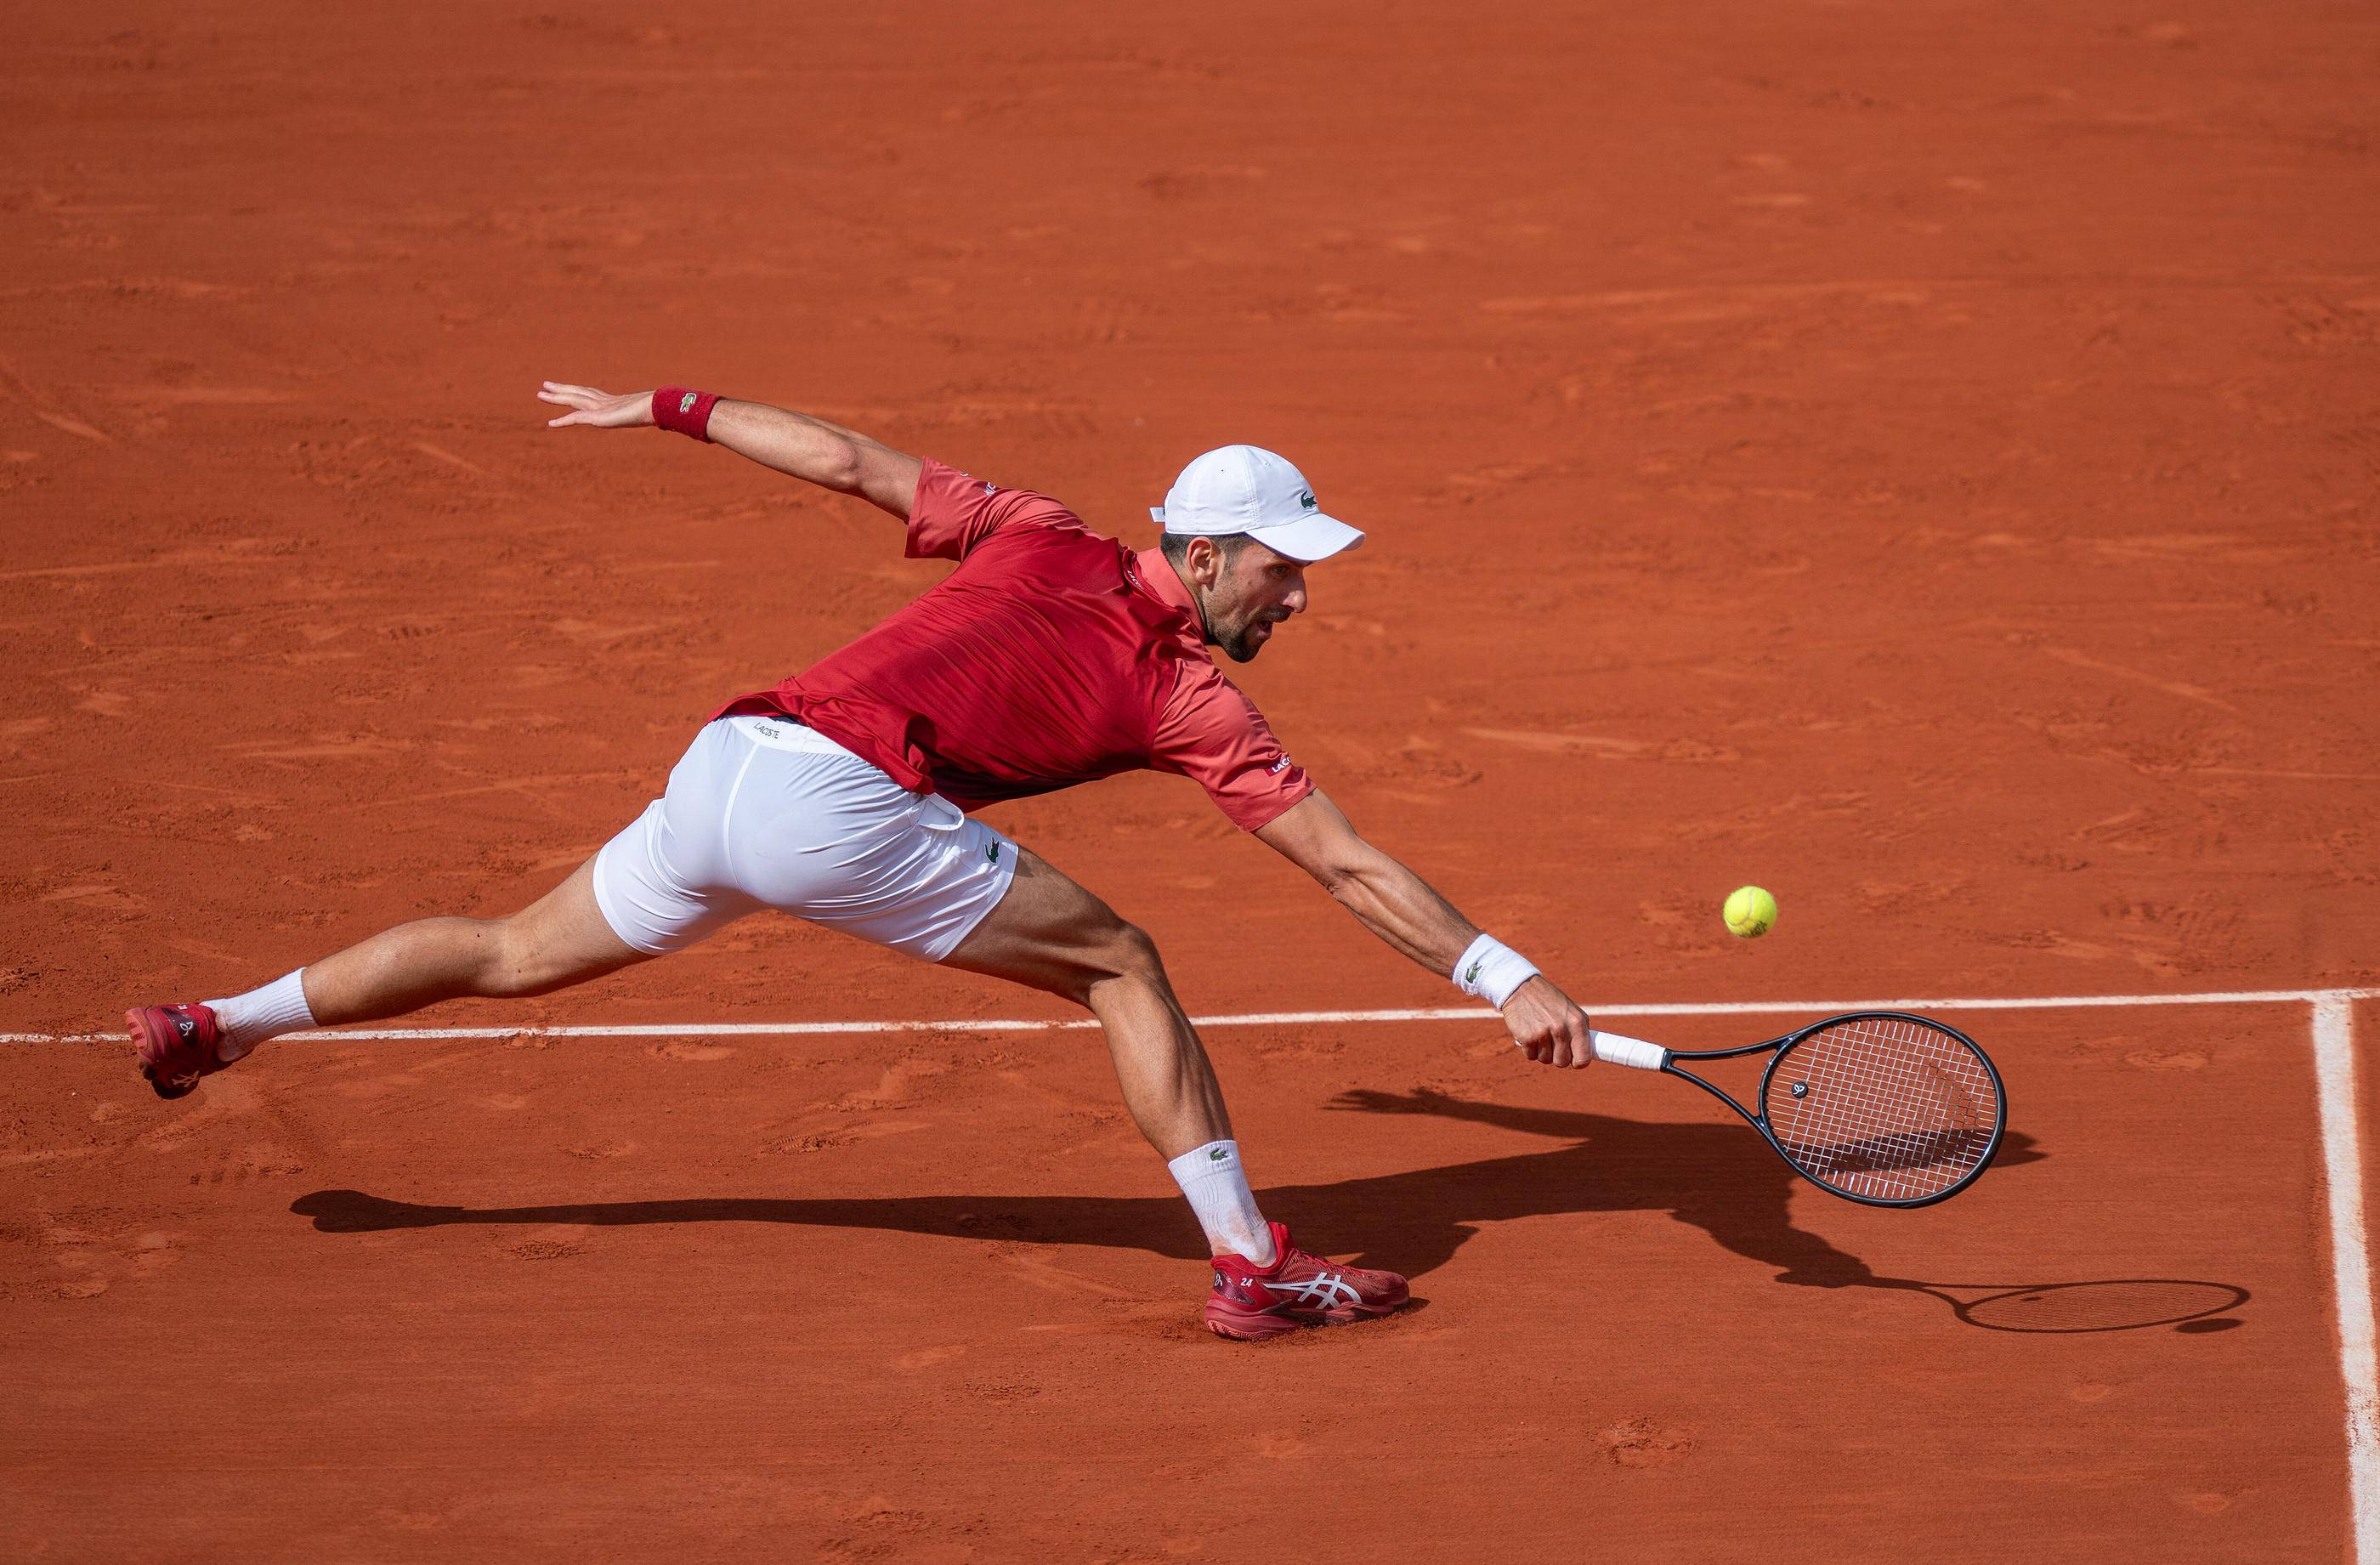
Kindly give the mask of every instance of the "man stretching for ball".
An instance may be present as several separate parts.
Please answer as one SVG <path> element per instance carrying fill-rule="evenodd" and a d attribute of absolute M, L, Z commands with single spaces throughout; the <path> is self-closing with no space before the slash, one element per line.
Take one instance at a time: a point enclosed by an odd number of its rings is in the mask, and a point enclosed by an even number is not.
<path fill-rule="evenodd" d="M 1165 528 L 1160 549 L 1137 552 L 1095 533 L 1058 502 L 924 462 L 822 419 L 675 388 L 625 395 L 546 382 L 541 399 L 569 408 L 552 426 L 666 427 L 828 489 L 862 497 L 907 523 L 907 556 L 959 561 L 948 578 L 856 641 L 775 687 L 732 700 L 702 729 L 671 774 L 665 795 L 552 892 L 506 919 L 432 918 L 399 926 L 239 997 L 128 1012 L 143 1074 L 168 1098 L 285 1032 L 397 1016 L 448 999 L 540 996 L 686 947 L 747 914 L 771 906 L 919 958 L 1050 990 L 1088 1009 L 1103 1026 L 1127 1107 L 1187 1196 L 1216 1256 L 1207 1325 L 1241 1341 L 1389 1313 L 1409 1296 L 1402 1276 L 1334 1266 L 1303 1250 L 1256 1207 L 1213 1070 L 1148 937 L 1076 883 L 969 812 L 1128 770 L 1152 769 L 1195 778 L 1232 820 L 1298 865 L 1389 945 L 1498 1006 L 1517 1046 L 1540 1063 L 1581 1067 L 1592 1061 L 1586 1016 L 1524 958 L 1478 930 L 1410 869 L 1368 844 L 1282 750 L 1256 708 L 1216 669 L 1207 647 L 1246 662 L 1306 601 L 1305 567 L 1362 541 L 1363 534 L 1323 515 L 1297 469 L 1270 452 L 1232 445 L 1191 462 L 1154 516 Z"/>

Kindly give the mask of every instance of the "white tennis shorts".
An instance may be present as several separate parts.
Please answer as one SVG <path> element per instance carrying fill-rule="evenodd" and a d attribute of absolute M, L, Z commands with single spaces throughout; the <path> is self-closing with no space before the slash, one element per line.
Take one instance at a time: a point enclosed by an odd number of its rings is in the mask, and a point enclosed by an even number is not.
<path fill-rule="evenodd" d="M 594 867 L 594 890 L 601 913 L 623 941 L 657 955 L 688 947 L 744 915 L 771 907 L 934 963 L 945 958 L 1002 898 L 1016 870 L 1016 844 L 935 794 L 909 794 L 873 764 L 790 719 L 738 715 L 708 723 L 672 771 L 665 795 L 601 850 Z"/>

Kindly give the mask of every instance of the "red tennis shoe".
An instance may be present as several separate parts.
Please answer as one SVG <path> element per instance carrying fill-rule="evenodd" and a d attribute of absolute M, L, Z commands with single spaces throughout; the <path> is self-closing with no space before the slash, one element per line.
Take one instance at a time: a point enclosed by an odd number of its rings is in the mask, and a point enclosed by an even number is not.
<path fill-rule="evenodd" d="M 1277 1256 L 1274 1265 L 1260 1268 L 1240 1256 L 1214 1256 L 1214 1285 L 1204 1313 L 1205 1323 L 1216 1335 L 1237 1341 L 1260 1341 L 1312 1326 L 1344 1323 L 1383 1316 L 1407 1303 L 1410 1289 L 1404 1277 L 1387 1271 L 1366 1270 L 1339 1265 L 1295 1248 L 1284 1224 L 1269 1223 Z"/>
<path fill-rule="evenodd" d="M 191 1091 L 202 1076 L 228 1067 L 216 1054 L 223 1035 L 215 1013 L 203 1003 L 184 1003 L 129 1010 L 125 1013 L 131 1038 L 140 1055 L 140 1072 L 162 1098 L 176 1098 Z"/>

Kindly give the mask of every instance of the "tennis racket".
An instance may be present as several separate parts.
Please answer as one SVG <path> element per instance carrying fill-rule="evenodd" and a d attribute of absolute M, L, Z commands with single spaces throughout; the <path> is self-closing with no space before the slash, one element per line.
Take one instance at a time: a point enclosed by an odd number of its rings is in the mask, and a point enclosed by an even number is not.
<path fill-rule="evenodd" d="M 1965 1035 L 1924 1016 L 1892 1012 L 1862 1012 L 1833 1017 L 1783 1037 L 1734 1049 L 1682 1052 L 1616 1034 L 1590 1033 L 1599 1061 L 1680 1076 L 1715 1096 L 1747 1121 L 1796 1171 L 1828 1192 L 1863 1205 L 1912 1208 L 1948 1199 L 1976 1179 L 1997 1153 L 2005 1129 L 2006 1105 L 2000 1076 L 1990 1059 Z M 1723 1060 L 1772 1051 L 1759 1084 L 1757 1112 L 1677 1062 Z"/>

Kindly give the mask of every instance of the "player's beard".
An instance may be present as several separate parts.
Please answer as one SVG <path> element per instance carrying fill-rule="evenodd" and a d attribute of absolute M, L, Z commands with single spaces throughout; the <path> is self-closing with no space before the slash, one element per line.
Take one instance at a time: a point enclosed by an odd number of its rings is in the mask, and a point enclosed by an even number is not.
<path fill-rule="evenodd" d="M 1250 611 L 1234 619 L 1220 618 L 1210 611 L 1206 618 L 1209 639 L 1235 662 L 1246 663 L 1255 658 L 1269 637 L 1271 628 L 1281 619 L 1259 612 Z"/>

